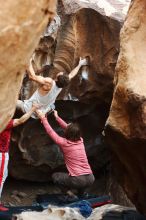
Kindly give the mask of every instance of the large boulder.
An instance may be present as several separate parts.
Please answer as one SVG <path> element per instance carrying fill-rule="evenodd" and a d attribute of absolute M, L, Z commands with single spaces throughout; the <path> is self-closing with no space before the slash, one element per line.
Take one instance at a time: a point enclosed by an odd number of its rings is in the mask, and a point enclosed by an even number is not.
<path fill-rule="evenodd" d="M 121 24 L 119 21 L 103 16 L 96 11 L 90 8 L 82 9 L 75 13 L 76 14 L 66 16 L 66 20 L 63 25 L 58 35 L 56 48 L 52 70 L 51 69 L 50 74 L 53 78 L 60 71 L 64 71 L 68 73 L 77 65 L 80 56 L 83 57 L 89 57 L 90 61 L 90 66 L 82 68 L 79 73 L 72 81 L 69 87 L 66 92 L 61 98 L 66 97 L 68 93 L 72 99 L 77 98 L 78 100 L 86 102 L 90 99 L 95 98 L 101 104 L 106 103 L 110 104 L 111 102 L 113 90 L 113 82 L 115 66 L 116 64 L 119 51 L 119 35 Z"/>
<path fill-rule="evenodd" d="M 116 68 L 115 83 L 115 88 L 109 117 L 107 122 L 106 131 L 107 139 L 111 146 L 113 154 L 113 162 L 114 174 L 130 199 L 140 211 L 146 215 L 146 186 L 145 188 L 146 180 L 146 171 L 145 173 L 146 161 L 145 159 L 146 155 L 146 63 L 145 59 L 146 43 L 146 0 L 133 0 L 129 12 L 121 32 L 120 40 L 121 40 L 120 54 Z"/>
<path fill-rule="evenodd" d="M 45 27 L 48 22 L 48 19 L 50 19 L 54 16 L 56 9 L 56 0 L 42 0 L 38 1 L 30 0 L 11 0 L 3 1 L 1 0 L 0 3 L 2 6 L 0 10 L 0 66 L 1 70 L 0 77 L 0 107 L 1 105 L 0 112 L 0 132 L 4 128 L 10 119 L 13 115 L 15 110 L 16 101 L 21 87 L 24 71 L 31 55 L 38 42 L 39 38 Z"/>
<path fill-rule="evenodd" d="M 71 0 L 73 1 L 67 0 L 62 0 L 65 10 L 67 14 L 71 14 L 74 13 L 83 8 L 89 8 L 93 9 L 99 13 L 104 16 L 106 16 L 119 21 L 123 21 L 125 18 L 126 13 L 127 15 L 127 11 L 129 7 L 130 0 L 121 0 L 123 1 L 116 0 L 118 1 L 110 0 L 106 0 L 102 1 L 98 0 Z"/>

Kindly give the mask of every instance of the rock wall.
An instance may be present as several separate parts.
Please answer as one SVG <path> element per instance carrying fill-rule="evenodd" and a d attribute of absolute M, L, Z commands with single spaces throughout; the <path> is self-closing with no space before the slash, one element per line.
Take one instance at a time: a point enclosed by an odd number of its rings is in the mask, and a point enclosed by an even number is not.
<path fill-rule="evenodd" d="M 74 97 L 81 101 L 86 102 L 94 98 L 101 104 L 106 103 L 111 103 L 112 96 L 113 90 L 113 83 L 114 71 L 117 60 L 119 49 L 119 34 L 121 26 L 121 22 L 103 16 L 96 11 L 88 8 L 89 9 L 81 9 L 76 13 L 72 15 L 67 15 L 64 23 L 58 35 L 57 42 L 54 59 L 52 70 L 50 72 L 50 76 L 54 77 L 59 71 L 64 71 L 68 73 L 77 65 L 80 56 L 83 57 L 88 56 L 90 60 L 90 66 L 85 69 L 83 68 L 77 76 L 72 81 L 69 87 L 66 91 L 66 95 L 70 94 L 72 98 Z M 62 99 L 67 96 L 63 93 Z"/>
<path fill-rule="evenodd" d="M 41 0 L 37 2 L 32 0 L 28 0 L 24 1 L 20 0 L 11 0 L 3 1 L 1 0 L 0 3 L 2 6 L 0 10 L 0 61 L 0 67 L 1 71 L 0 78 L 0 95 L 1 93 L 0 102 L 0 116 L 1 114 L 0 123 L 0 131 L 4 128 L 10 119 L 13 115 L 15 110 L 16 101 L 21 87 L 24 71 L 26 68 L 27 63 L 31 55 L 39 40 L 40 36 L 46 25 L 49 19 L 50 19 L 54 16 L 56 9 L 56 0 Z"/>
<path fill-rule="evenodd" d="M 145 57 L 146 45 L 146 0 L 133 0 L 129 12 L 121 32 L 120 40 L 121 40 L 120 54 L 116 68 L 115 85 L 115 89 L 109 117 L 107 122 L 106 131 L 107 139 L 112 148 L 113 156 L 113 164 L 114 174 L 124 189 L 128 196 L 138 209 L 141 212 L 146 215 L 146 189 L 145 185 L 146 181 L 146 174 L 145 170 L 146 164 L 146 123 L 146 65 Z"/>
<path fill-rule="evenodd" d="M 130 0 L 121 0 L 123 1 L 117 0 L 106 0 L 102 1 L 98 0 L 71 0 L 73 1 L 67 0 L 62 0 L 66 13 L 69 14 L 74 13 L 83 8 L 89 8 L 93 9 L 99 13 L 104 16 L 106 16 L 119 21 L 123 21 L 125 19 L 125 15 L 127 14 L 128 7 L 129 9 Z"/>
<path fill-rule="evenodd" d="M 66 15 L 63 10 L 63 5 L 59 14 L 62 19 L 62 25 L 58 33 L 53 65 L 48 75 L 54 77 L 58 72 L 63 70 L 68 73 L 74 68 L 78 61 L 80 56 L 88 56 L 90 59 L 90 65 L 88 69 L 82 69 L 76 78 L 72 81 L 70 87 L 63 91 L 59 99 L 67 99 L 76 100 L 76 102 L 68 101 L 69 102 L 64 101 L 58 109 L 60 115 L 64 117 L 67 120 L 77 120 L 81 127 L 85 141 L 88 156 L 93 169 L 99 173 L 100 169 L 106 166 L 109 160 L 109 155 L 101 141 L 101 132 L 104 126 L 109 111 L 109 107 L 112 98 L 113 88 L 114 69 L 116 64 L 119 50 L 119 34 L 121 26 L 120 21 L 109 18 L 100 14 L 96 11 L 89 8 L 80 10 L 74 14 Z M 12 158 L 17 158 L 17 160 L 10 159 L 10 175 L 19 179 L 24 179 L 40 181 L 47 181 L 51 179 L 51 175 L 54 171 L 64 169 L 64 164 L 63 159 L 58 147 L 51 141 L 38 121 L 29 120 L 20 130 L 20 128 L 16 129 L 13 135 L 10 154 Z M 28 98 L 36 87 L 30 82 L 28 88 L 24 83 L 24 99 Z M 51 123 L 57 132 L 61 132 L 55 123 L 54 118 L 50 118 Z M 98 157 L 98 155 L 102 155 L 102 157 Z"/>
<path fill-rule="evenodd" d="M 65 170 L 65 167 L 63 157 L 59 148 L 49 137 L 46 132 L 41 123 L 40 120 L 31 119 L 23 125 L 18 127 L 13 130 L 10 152 L 10 156 L 9 169 L 10 174 L 17 179 L 23 179 L 40 182 L 46 181 L 50 181 L 52 173 L 56 171 Z M 93 105 L 70 101 L 56 101 L 56 108 L 61 116 L 68 122 L 73 121 L 78 122 L 81 129 L 85 144 L 88 157 L 91 165 L 97 175 L 99 175 L 100 171 L 108 165 L 109 161 L 109 156 L 106 145 L 103 143 L 101 133 L 103 127 L 105 123 L 107 117 L 106 113 L 106 109 L 100 108 L 96 103 Z M 52 114 L 51 116 L 47 116 L 49 121 L 58 134 L 63 135 L 63 130 L 59 127 L 54 118 Z M 99 157 L 100 154 L 103 157 Z"/>

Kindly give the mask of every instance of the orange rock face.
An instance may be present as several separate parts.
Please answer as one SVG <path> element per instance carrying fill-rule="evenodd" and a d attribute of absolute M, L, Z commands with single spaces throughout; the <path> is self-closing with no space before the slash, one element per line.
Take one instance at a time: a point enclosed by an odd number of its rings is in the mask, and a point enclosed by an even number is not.
<path fill-rule="evenodd" d="M 112 148 L 114 159 L 113 161 L 115 169 L 115 175 L 129 197 L 139 210 L 146 215 L 146 186 L 145 188 L 146 180 L 146 174 L 145 170 L 146 164 L 146 92 L 146 62 L 145 58 L 146 44 L 146 0 L 134 0 L 129 11 L 127 18 L 121 32 L 120 41 L 121 39 L 121 44 L 120 53 L 116 69 L 115 84 L 115 89 L 112 103 L 109 117 L 107 122 L 106 131 L 107 138 Z"/>
<path fill-rule="evenodd" d="M 38 42 L 40 36 L 45 27 L 48 22 L 48 19 L 50 19 L 54 16 L 56 9 L 56 0 L 42 0 L 38 1 L 28 0 L 24 1 L 20 0 L 11 0 L 3 1 L 1 0 L 0 3 L 2 6 L 0 10 L 0 70 L 0 95 L 1 93 L 0 101 L 0 116 L 0 131 L 4 128 L 12 116 L 15 110 L 15 106 L 21 86 L 24 71 L 26 67 L 28 61 L 32 53 Z"/>

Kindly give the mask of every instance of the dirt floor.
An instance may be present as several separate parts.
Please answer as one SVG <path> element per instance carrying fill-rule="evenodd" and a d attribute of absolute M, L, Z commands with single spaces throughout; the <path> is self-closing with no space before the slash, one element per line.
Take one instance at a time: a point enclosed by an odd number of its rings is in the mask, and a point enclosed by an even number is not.
<path fill-rule="evenodd" d="M 61 192 L 59 188 L 57 187 L 52 183 L 38 183 L 34 182 L 20 181 L 10 178 L 8 178 L 5 183 L 3 190 L 2 197 L 2 201 L 4 205 L 15 206 L 27 205 L 31 205 L 35 203 L 35 199 L 38 194 L 46 194 L 59 193 Z M 133 207 L 133 205 L 129 200 L 120 186 L 117 184 L 106 175 L 103 175 L 95 181 L 91 188 L 87 190 L 88 193 L 93 194 L 98 196 L 109 195 L 114 204 L 117 204 L 125 206 Z"/>
<path fill-rule="evenodd" d="M 14 206 L 27 205 L 32 205 L 35 201 L 36 196 L 39 194 L 43 194 L 50 193 L 48 194 L 55 193 L 60 193 L 60 189 L 53 185 L 55 184 L 51 183 L 38 183 L 34 182 L 20 181 L 9 178 L 8 178 L 5 183 L 3 190 L 2 198 L 2 202 L 6 205 Z M 103 180 L 100 180 L 100 187 L 99 185 L 99 181 L 96 181 L 92 187 L 92 188 L 87 191 L 89 192 L 98 195 L 104 195 L 106 194 L 105 189 L 105 179 L 101 179 Z"/>

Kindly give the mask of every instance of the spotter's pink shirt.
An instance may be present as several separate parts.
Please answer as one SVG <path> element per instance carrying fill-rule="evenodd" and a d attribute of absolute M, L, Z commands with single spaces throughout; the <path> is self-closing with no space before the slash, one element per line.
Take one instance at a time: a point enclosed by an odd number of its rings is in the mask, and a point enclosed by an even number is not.
<path fill-rule="evenodd" d="M 55 143 L 59 145 L 63 153 L 66 166 L 70 176 L 76 176 L 88 174 L 92 174 L 92 171 L 88 162 L 83 141 L 82 137 L 81 139 L 75 142 L 74 142 L 60 136 L 54 131 L 50 125 L 47 120 L 48 119 L 44 117 L 43 119 L 42 117 L 42 122 L 46 130 L 46 131 L 49 135 L 54 141 Z M 60 126 L 64 129 L 69 125 L 65 122 L 58 116 L 56 119 Z"/>

